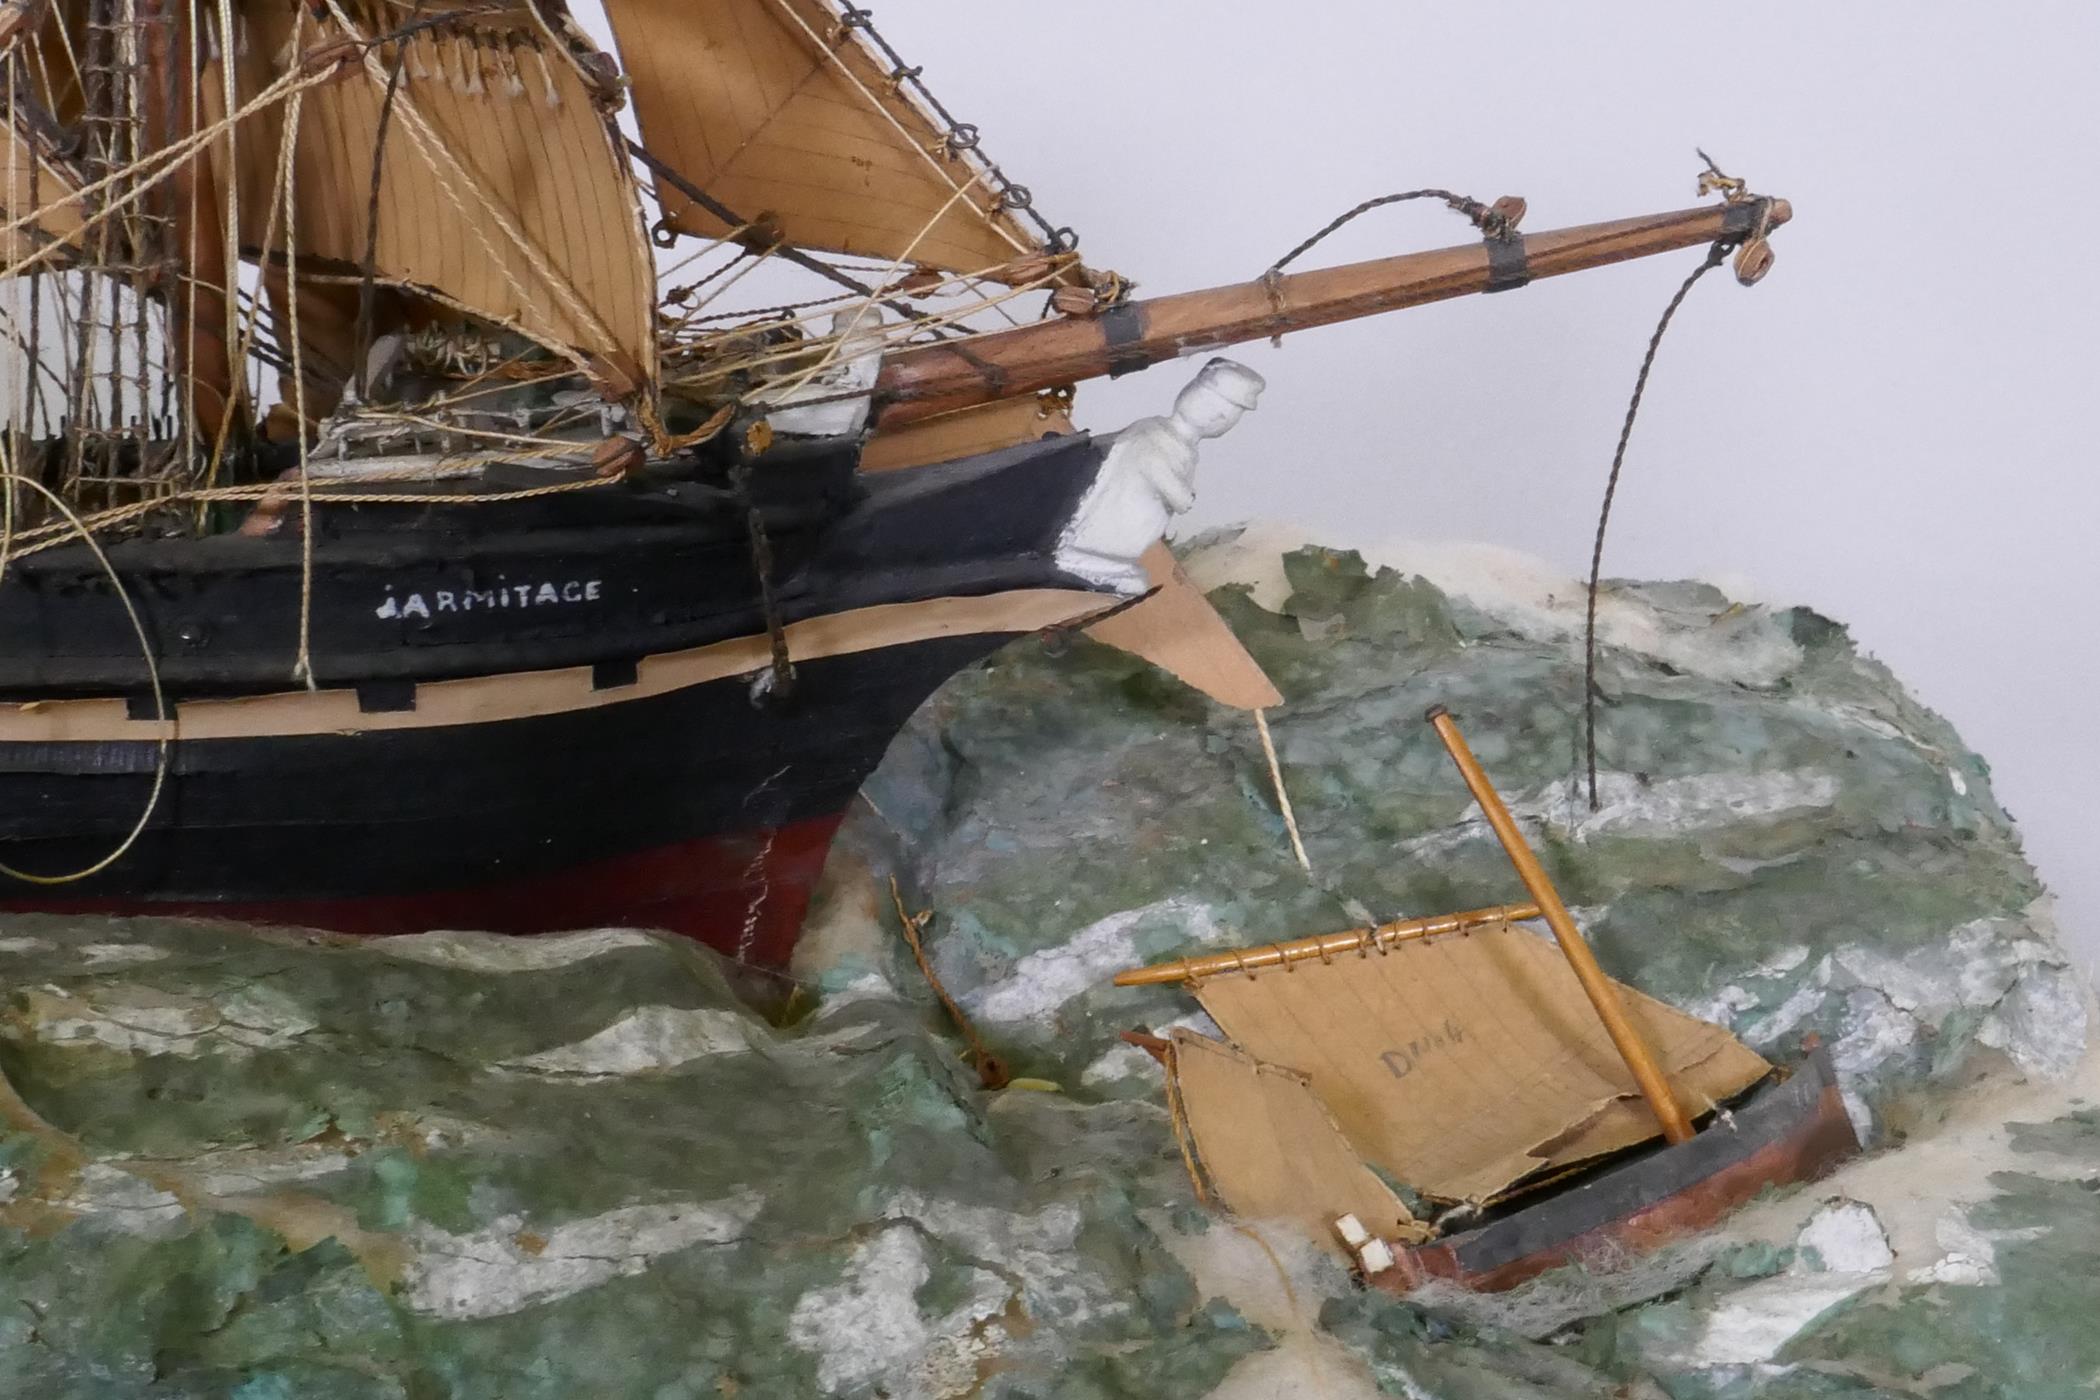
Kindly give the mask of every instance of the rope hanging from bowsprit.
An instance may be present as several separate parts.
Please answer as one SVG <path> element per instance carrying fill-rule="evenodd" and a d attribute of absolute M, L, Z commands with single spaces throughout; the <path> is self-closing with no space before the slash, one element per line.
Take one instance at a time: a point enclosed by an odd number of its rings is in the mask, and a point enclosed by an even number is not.
<path fill-rule="evenodd" d="M 1259 279 L 1276 311 L 1283 312 L 1283 270 L 1337 231 L 1363 215 L 1386 206 L 1423 199 L 1438 200 L 1479 229 L 1489 253 L 1490 277 L 1486 292 L 1506 291 L 1525 285 L 1529 277 L 1523 242 L 1516 230 L 1527 208 L 1523 198 L 1507 195 L 1489 204 L 1453 191 L 1432 187 L 1396 193 L 1368 200 L 1339 215 L 1270 265 Z M 1271 344 L 1281 347 L 1282 334 L 1272 335 Z"/>
<path fill-rule="evenodd" d="M 739 463 L 730 473 L 730 480 L 744 514 L 750 551 L 771 652 L 770 669 L 760 688 L 754 690 L 754 700 L 785 701 L 792 694 L 797 677 L 773 585 L 774 562 L 769 538 L 762 515 L 751 494 L 751 466 Z"/>
<path fill-rule="evenodd" d="M 1705 152 L 1698 152 L 1706 167 L 1698 182 L 1701 195 L 1721 191 L 1731 204 L 1755 203 L 1762 206 L 1751 232 L 1739 239 L 1724 239 L 1713 243 L 1699 266 L 1685 278 L 1668 302 L 1648 342 L 1622 424 L 1600 508 L 1587 587 L 1584 688 L 1585 754 L 1589 810 L 1599 810 L 1596 732 L 1598 688 L 1596 683 L 1597 621 L 1603 552 L 1608 524 L 1630 439 L 1663 337 L 1692 288 L 1733 252 L 1737 254 L 1735 274 L 1742 286 L 1756 285 L 1771 268 L 1773 257 L 1767 239 L 1772 200 L 1749 193 L 1745 181 L 1724 175 Z"/>
<path fill-rule="evenodd" d="M 1265 277 L 1274 277 L 1321 242 L 1354 220 L 1381 207 L 1422 199 L 1436 199 L 1466 218 L 1489 240 L 1506 240 L 1512 236 L 1525 211 L 1525 200 L 1507 195 L 1488 205 L 1468 196 L 1438 188 L 1425 188 L 1383 196 L 1365 201 L 1337 217 L 1292 249 L 1268 268 Z"/>

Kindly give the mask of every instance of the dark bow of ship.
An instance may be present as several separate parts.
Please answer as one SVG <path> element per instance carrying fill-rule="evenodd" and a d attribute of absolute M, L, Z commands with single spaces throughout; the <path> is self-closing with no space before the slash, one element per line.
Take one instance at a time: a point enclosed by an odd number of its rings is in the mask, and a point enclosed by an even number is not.
<path fill-rule="evenodd" d="M 853 443 L 806 444 L 770 466 L 778 501 L 757 504 L 773 574 L 759 590 L 745 499 L 687 479 L 483 508 L 465 532 L 457 509 L 372 506 L 330 510 L 314 553 L 311 611 L 313 691 L 288 686 L 301 592 L 300 542 L 226 534 L 203 542 L 130 541 L 107 551 L 158 660 L 159 699 L 122 601 L 95 556 L 78 544 L 23 560 L 0 602 L 0 686 L 17 703 L 0 712 L 0 840 L 14 869 L 46 876 L 84 868 L 120 844 L 149 804 L 153 814 L 118 862 L 54 890 L 12 890 L 8 908 L 215 915 L 378 934 L 463 925 L 519 933 L 611 923 L 691 933 L 749 961 L 784 960 L 838 820 L 902 723 L 949 676 L 1024 633 L 1073 624 L 1118 604 L 1057 565 L 1058 538 L 1102 463 L 1103 446 L 1079 433 L 908 473 L 857 475 Z"/>

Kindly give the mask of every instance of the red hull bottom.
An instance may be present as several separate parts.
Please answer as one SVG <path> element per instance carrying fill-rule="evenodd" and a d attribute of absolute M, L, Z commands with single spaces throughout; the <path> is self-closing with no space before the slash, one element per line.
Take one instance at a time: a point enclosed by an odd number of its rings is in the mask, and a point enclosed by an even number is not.
<path fill-rule="evenodd" d="M 611 925 L 659 929 L 691 937 L 747 965 L 782 968 L 792 953 L 808 904 L 842 813 L 803 819 L 778 829 L 720 835 L 617 856 L 562 870 L 473 888 L 346 898 L 243 901 L 164 901 L 124 898 L 38 899 L 33 906 L 0 901 L 0 909 L 124 916 L 201 917 L 368 935 L 394 935 L 442 928 L 529 935 Z"/>

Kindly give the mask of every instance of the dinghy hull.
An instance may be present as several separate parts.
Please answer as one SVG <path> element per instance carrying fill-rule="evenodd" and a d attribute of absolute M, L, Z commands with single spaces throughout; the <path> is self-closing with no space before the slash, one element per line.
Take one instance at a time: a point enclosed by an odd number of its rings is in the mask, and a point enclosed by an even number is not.
<path fill-rule="evenodd" d="M 1814 1046 L 1787 1079 L 1754 1090 L 1747 1100 L 1682 1144 L 1658 1148 L 1604 1169 L 1572 1187 L 1480 1227 L 1397 1252 L 1397 1267 L 1374 1276 L 1381 1287 L 1404 1294 L 1438 1278 L 1478 1291 L 1504 1291 L 1561 1265 L 1648 1252 L 1710 1226 L 1769 1186 L 1812 1181 L 1860 1150 L 1826 1049 Z"/>

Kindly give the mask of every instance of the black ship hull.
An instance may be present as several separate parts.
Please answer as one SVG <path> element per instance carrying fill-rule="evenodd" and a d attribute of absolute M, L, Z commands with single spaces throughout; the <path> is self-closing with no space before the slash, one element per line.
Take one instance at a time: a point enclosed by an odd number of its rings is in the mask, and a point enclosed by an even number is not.
<path fill-rule="evenodd" d="M 312 689 L 289 688 L 303 563 L 296 538 L 133 543 L 110 553 L 159 661 L 159 699 L 117 592 L 91 559 L 57 551 L 28 560 L 0 596 L 0 685 L 0 859 L 20 875 L 0 878 L 0 907 L 19 910 L 211 915 L 371 934 L 463 926 L 520 933 L 614 924 L 673 929 L 759 966 L 787 960 L 836 824 L 900 726 L 945 679 L 1020 635 L 1093 618 L 1118 603 L 1057 568 L 1057 537 L 1102 460 L 1092 440 L 1075 436 L 869 482 L 851 498 L 805 520 L 777 508 L 756 556 L 743 509 L 709 512 L 624 487 L 543 503 L 513 529 L 451 533 L 468 506 L 433 511 L 441 530 L 382 516 L 315 539 L 311 613 Z M 576 501 L 641 517 L 577 524 Z M 81 873 L 121 846 L 121 856 L 85 877 L 47 886 L 22 879 Z M 753 568 L 769 554 L 774 567 L 768 609 Z"/>

